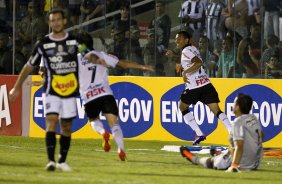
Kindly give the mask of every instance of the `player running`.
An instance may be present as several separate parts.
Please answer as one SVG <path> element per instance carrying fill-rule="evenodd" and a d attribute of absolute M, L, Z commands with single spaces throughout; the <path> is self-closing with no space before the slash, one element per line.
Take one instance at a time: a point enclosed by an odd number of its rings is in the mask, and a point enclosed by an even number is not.
<path fill-rule="evenodd" d="M 93 39 L 89 34 L 85 33 L 81 33 L 78 37 L 81 42 L 85 44 L 86 48 L 81 48 L 81 53 L 83 53 L 87 50 L 88 53 L 83 58 L 83 54 L 78 54 L 79 66 L 79 75 L 80 93 L 85 109 L 86 114 L 89 119 L 92 128 L 98 133 L 102 135 L 104 140 L 103 147 L 106 152 L 110 151 L 110 146 L 109 142 L 110 134 L 105 130 L 103 125 L 99 118 L 99 114 L 102 112 L 105 116 L 112 133 L 114 139 L 118 147 L 118 155 L 121 160 L 125 162 L 126 158 L 123 137 L 123 133 L 119 124 L 118 123 L 118 108 L 112 91 L 109 85 L 108 76 L 108 71 L 107 67 L 113 67 L 119 66 L 125 68 L 129 68 L 140 69 L 150 71 L 154 71 L 153 66 L 142 65 L 132 62 L 125 60 L 119 60 L 116 56 L 108 54 L 104 52 L 95 51 L 93 48 Z M 100 64 L 93 64 L 88 61 L 91 57 L 95 57 L 95 55 L 104 60 L 107 66 L 104 66 Z M 93 55 L 89 55 L 90 52 Z"/>
<path fill-rule="evenodd" d="M 218 105 L 219 101 L 218 94 L 214 87 L 211 83 L 203 67 L 203 62 L 201 58 L 200 53 L 197 48 L 190 44 L 191 42 L 191 36 L 188 32 L 184 31 L 180 31 L 176 36 L 175 40 L 177 48 L 182 49 L 181 58 L 181 63 L 183 70 L 182 76 L 185 83 L 185 89 L 181 95 L 179 106 L 179 110 L 180 109 L 184 118 L 185 123 L 191 127 L 195 131 L 196 135 L 193 145 L 199 144 L 202 141 L 206 139 L 206 137 L 197 124 L 193 115 L 189 110 L 189 106 L 192 104 L 195 104 L 199 101 L 207 105 L 216 116 L 221 120 L 228 132 L 230 132 L 230 123 L 225 113 L 221 111 Z"/>

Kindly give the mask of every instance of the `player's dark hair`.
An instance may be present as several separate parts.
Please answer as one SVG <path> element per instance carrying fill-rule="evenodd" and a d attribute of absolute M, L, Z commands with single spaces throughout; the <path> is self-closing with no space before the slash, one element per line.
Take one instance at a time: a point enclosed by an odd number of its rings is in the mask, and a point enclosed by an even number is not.
<path fill-rule="evenodd" d="M 180 31 L 176 34 L 181 35 L 185 38 L 190 39 L 191 39 L 191 37 L 190 33 L 189 33 L 186 31 Z"/>
<path fill-rule="evenodd" d="M 236 104 L 239 106 L 241 113 L 245 114 L 249 114 L 250 111 L 252 107 L 253 103 L 253 98 L 252 100 L 251 96 L 243 94 L 244 93 L 239 93 L 237 96 Z"/>
<path fill-rule="evenodd" d="M 88 49 L 93 50 L 93 40 L 92 36 L 88 33 L 87 32 L 84 32 L 77 34 L 77 38 L 79 43 L 81 44 L 85 44 Z"/>
<path fill-rule="evenodd" d="M 55 14 L 58 13 L 62 15 L 63 19 L 67 18 L 65 17 L 65 13 L 62 9 L 58 9 L 57 8 L 50 10 L 48 13 L 48 21 L 51 14 Z"/>

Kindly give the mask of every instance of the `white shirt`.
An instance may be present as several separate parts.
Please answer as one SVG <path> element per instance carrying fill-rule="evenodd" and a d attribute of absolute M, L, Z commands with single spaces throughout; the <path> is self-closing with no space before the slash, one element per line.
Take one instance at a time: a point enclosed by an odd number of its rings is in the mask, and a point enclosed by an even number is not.
<path fill-rule="evenodd" d="M 235 119 L 235 122 L 232 124 L 230 137 L 230 141 L 233 148 L 234 150 L 234 142 L 238 140 L 243 140 L 244 142 L 243 148 L 243 152 L 240 163 L 240 168 L 245 169 L 254 169 L 258 167 L 262 158 L 262 150 L 263 152 L 262 142 L 261 127 L 259 122 L 255 115 L 249 114 L 245 114 Z"/>
<path fill-rule="evenodd" d="M 108 95 L 112 95 L 113 93 L 109 85 L 108 76 L 108 69 L 102 65 L 90 63 L 89 61 L 83 58 L 81 54 L 78 54 L 79 72 L 79 92 L 84 104 L 102 96 Z M 119 59 L 115 56 L 108 54 L 104 52 L 92 51 L 89 52 L 92 53 L 105 60 L 107 65 L 112 67 L 114 68 L 119 61 Z"/>
<path fill-rule="evenodd" d="M 184 89 L 193 89 L 201 87 L 206 85 L 210 83 L 210 80 L 208 79 L 208 75 L 206 74 L 204 69 L 202 65 L 198 70 L 195 71 L 188 74 L 187 75 L 188 82 L 185 83 L 186 88 Z M 195 46 L 187 46 L 182 50 L 181 59 L 181 64 L 184 71 L 191 67 L 194 64 L 190 61 L 195 57 L 198 57 L 201 61 L 202 59 L 200 53 Z"/>

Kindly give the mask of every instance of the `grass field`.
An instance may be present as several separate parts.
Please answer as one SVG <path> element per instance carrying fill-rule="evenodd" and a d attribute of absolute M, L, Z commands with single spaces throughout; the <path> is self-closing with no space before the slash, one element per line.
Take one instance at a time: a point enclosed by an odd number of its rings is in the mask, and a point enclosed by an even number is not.
<path fill-rule="evenodd" d="M 79 139 L 73 140 L 70 152 L 69 151 L 68 162 L 72 167 L 73 171 L 69 173 L 65 173 L 57 171 L 53 172 L 48 172 L 44 170 L 46 163 L 46 156 L 44 139 L 38 138 L 16 137 L 0 137 L 0 184 L 13 183 L 18 183 L 25 184 L 29 183 L 40 184 L 55 183 L 70 184 L 86 183 L 133 184 L 174 184 L 199 183 L 203 184 L 208 183 L 223 184 L 232 183 L 272 183 L 282 183 L 282 159 L 264 159 L 262 164 L 258 171 L 235 173 L 227 173 L 220 171 L 206 169 L 199 166 L 193 165 L 181 157 L 179 153 L 162 151 L 160 149 L 165 145 L 188 145 L 191 143 L 185 142 L 170 142 L 148 141 L 139 141 L 125 140 L 128 160 L 125 162 L 120 161 L 117 155 L 115 143 L 111 142 L 112 146 L 112 150 L 108 153 L 103 152 L 101 148 L 101 140 L 85 139 Z M 57 145 L 57 152 L 59 147 Z"/>

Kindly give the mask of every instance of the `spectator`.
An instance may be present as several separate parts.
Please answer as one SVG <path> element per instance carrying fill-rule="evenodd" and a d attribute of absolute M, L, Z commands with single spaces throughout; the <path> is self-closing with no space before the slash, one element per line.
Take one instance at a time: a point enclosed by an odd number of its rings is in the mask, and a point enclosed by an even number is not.
<path fill-rule="evenodd" d="M 70 18 L 70 23 L 71 21 L 72 26 L 80 24 L 79 23 L 79 18 L 81 14 L 80 8 L 81 2 L 81 0 L 70 0 L 68 1 L 69 5 L 68 8 L 69 8 L 68 10 Z"/>
<path fill-rule="evenodd" d="M 222 15 L 226 17 L 225 24 L 226 28 L 230 31 L 233 31 L 240 35 L 243 38 L 245 38 L 249 35 L 247 23 L 248 13 L 248 4 L 246 0 L 229 0 L 228 3 L 227 7 L 227 11 L 224 11 Z"/>
<path fill-rule="evenodd" d="M 249 26 L 253 24 L 259 24 L 261 23 L 256 20 L 256 15 L 258 15 L 260 10 L 260 0 L 247 0 L 248 6 L 248 14 L 247 25 Z"/>
<path fill-rule="evenodd" d="M 265 12 L 264 13 L 264 39 L 266 40 L 268 35 L 274 34 L 275 36 L 279 37 L 279 9 L 281 1 L 282 0 L 263 0 L 263 4 Z"/>
<path fill-rule="evenodd" d="M 45 0 L 44 5 L 44 14 L 47 15 L 49 11 L 58 6 L 57 0 Z"/>
<path fill-rule="evenodd" d="M 7 18 L 8 12 L 8 7 L 6 1 L 7 0 L 0 0 L 0 15 L 1 19 L 5 20 Z"/>
<path fill-rule="evenodd" d="M 265 74 L 265 78 L 270 79 L 282 79 L 282 69 L 280 61 L 281 62 L 280 60 L 279 62 L 279 57 L 282 57 L 280 56 L 279 55 L 279 50 L 277 49 L 272 55 L 269 61 L 267 63 L 266 61 Z"/>
<path fill-rule="evenodd" d="M 206 29 L 207 37 L 209 40 L 211 44 L 212 49 L 214 49 L 216 44 L 219 42 L 217 41 L 223 39 L 225 34 L 224 18 L 221 14 L 225 5 L 220 1 L 222 0 L 211 0 L 211 1 L 208 5 L 207 9 L 206 10 Z"/>
<path fill-rule="evenodd" d="M 158 40 L 157 41 L 157 46 L 158 50 L 160 53 L 164 51 L 164 50 L 168 48 L 170 36 L 171 22 L 170 17 L 166 14 L 165 13 L 165 2 L 161 1 L 156 1 L 155 6 L 155 16 L 151 21 L 149 27 L 149 29 L 155 29 Z"/>
<path fill-rule="evenodd" d="M 129 40 L 125 38 L 125 33 L 124 29 L 117 27 L 114 29 L 113 29 L 111 34 L 113 35 L 113 42 L 110 46 L 108 50 L 108 52 L 116 56 L 121 59 L 126 59 L 128 55 L 128 42 Z M 110 75 L 121 76 L 128 74 L 127 70 L 123 68 L 117 66 L 114 70 L 110 68 L 109 71 L 109 73 Z"/>
<path fill-rule="evenodd" d="M 209 71 L 208 67 L 207 67 L 209 62 L 210 62 L 212 57 L 212 53 L 210 52 L 209 43 L 207 36 L 201 35 L 203 36 L 200 36 L 198 49 L 200 53 L 200 55 L 204 65 L 204 68 L 206 72 L 210 77 L 212 73 L 212 71 Z"/>
<path fill-rule="evenodd" d="M 31 54 L 32 48 L 36 41 L 41 37 L 48 33 L 48 26 L 46 22 L 45 23 L 45 18 L 40 13 L 40 8 L 38 3 L 30 2 L 28 4 L 28 12 L 27 16 L 22 19 L 19 24 L 17 30 L 17 36 L 20 44 L 22 44 L 22 52 L 25 56 L 28 59 Z"/>
<path fill-rule="evenodd" d="M 240 66 L 244 68 L 245 72 L 245 76 L 244 74 L 243 77 L 252 78 L 256 78 L 260 77 L 260 72 L 261 64 L 257 61 L 260 61 L 261 55 L 261 44 L 260 33 L 261 35 L 260 25 L 252 25 L 251 28 L 251 33 L 250 37 L 248 37 L 240 41 L 237 54 L 237 62 Z"/>
<path fill-rule="evenodd" d="M 130 31 L 130 35 L 129 44 L 130 48 L 128 50 L 128 60 L 130 60 L 134 61 L 139 64 L 142 65 L 144 64 L 142 52 L 142 48 L 141 48 L 139 40 L 140 34 L 139 28 L 136 26 L 131 26 Z M 143 76 L 143 71 L 141 71 L 137 69 L 129 69 L 129 75 L 136 76 Z"/>
<path fill-rule="evenodd" d="M 151 21 L 149 27 L 149 29 L 153 29 L 157 32 L 155 32 L 155 37 L 156 41 L 155 44 L 156 49 L 153 49 L 157 52 L 159 52 L 159 54 L 157 54 L 161 57 L 156 57 L 156 62 L 159 68 L 164 68 L 162 69 L 167 70 L 167 73 L 169 73 L 169 68 L 171 68 L 168 62 L 167 58 L 164 54 L 168 47 L 169 43 L 170 36 L 171 22 L 170 17 L 166 14 L 165 13 L 165 2 L 163 1 L 156 1 L 155 6 L 155 16 Z M 165 74 L 165 71 L 159 71 L 161 72 L 159 73 Z"/>
<path fill-rule="evenodd" d="M 80 7 L 80 10 L 82 14 L 82 20 L 84 21 L 88 21 L 95 18 L 102 16 L 103 16 L 104 10 L 104 8 L 105 0 L 83 0 Z M 105 24 L 100 22 L 97 22 L 89 24 L 87 29 L 88 31 L 92 31 L 96 29 L 98 28 L 96 27 L 100 27 Z"/>
<path fill-rule="evenodd" d="M 137 21 L 133 19 L 131 19 L 130 12 L 130 8 L 128 4 L 122 4 L 120 8 L 120 18 L 114 21 L 112 27 L 112 29 L 122 29 L 124 30 L 125 38 L 128 39 L 129 39 L 130 35 L 130 27 L 133 26 L 137 26 Z"/>
<path fill-rule="evenodd" d="M 279 41 L 278 37 L 277 37 L 274 35 L 270 35 L 267 37 L 266 44 L 267 48 L 264 51 L 261 58 L 261 65 L 264 69 L 266 62 L 268 62 L 269 61 L 271 57 L 275 52 L 278 48 Z"/>
<path fill-rule="evenodd" d="M 147 42 L 144 46 L 143 50 L 144 60 L 145 65 L 148 65 L 155 66 L 155 72 L 144 72 L 144 75 L 147 76 L 164 76 L 164 69 L 163 65 L 158 65 L 157 60 L 156 58 L 161 57 L 162 57 L 159 52 L 156 52 L 155 41 L 158 39 L 155 39 L 155 30 L 153 29 L 149 29 L 147 35 Z"/>
<path fill-rule="evenodd" d="M 8 47 L 9 37 L 7 33 L 0 33 L 0 74 L 11 74 L 13 73 L 13 69 L 12 54 L 11 48 Z"/>
<path fill-rule="evenodd" d="M 182 23 L 185 23 L 185 30 L 192 34 L 192 38 L 195 43 L 198 43 L 200 35 L 201 35 L 204 29 L 204 22 L 205 18 L 204 17 L 204 13 L 205 3 L 201 0 L 187 0 L 181 5 L 181 9 L 178 16 L 181 20 Z"/>
<path fill-rule="evenodd" d="M 222 51 L 219 57 L 218 64 L 218 68 L 217 77 L 220 78 L 234 78 L 235 76 L 235 64 L 236 50 L 233 46 L 233 42 L 231 37 L 230 36 L 226 36 L 222 42 Z"/>

